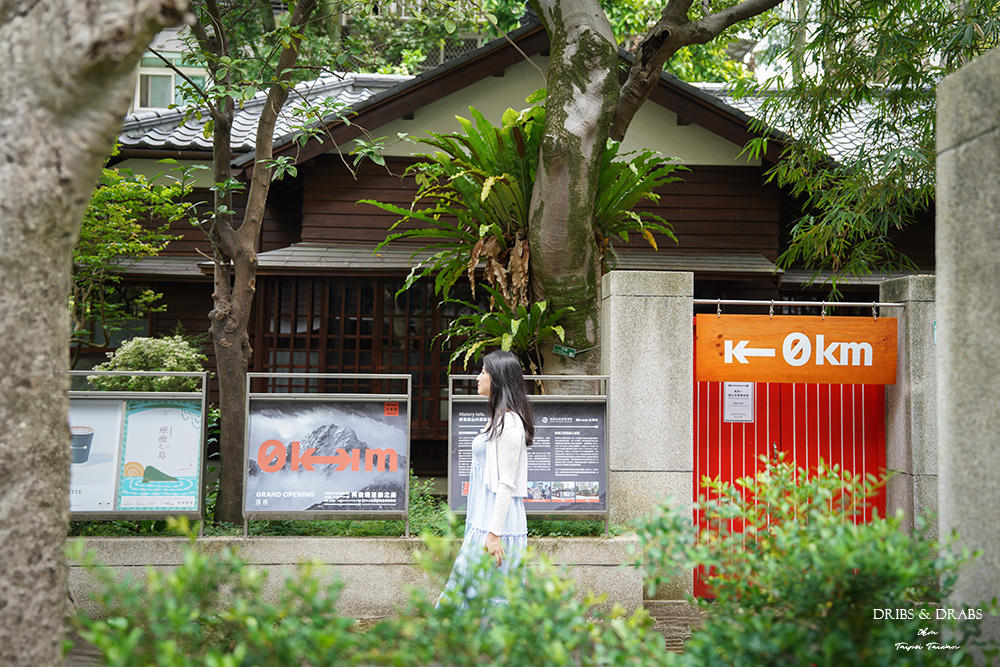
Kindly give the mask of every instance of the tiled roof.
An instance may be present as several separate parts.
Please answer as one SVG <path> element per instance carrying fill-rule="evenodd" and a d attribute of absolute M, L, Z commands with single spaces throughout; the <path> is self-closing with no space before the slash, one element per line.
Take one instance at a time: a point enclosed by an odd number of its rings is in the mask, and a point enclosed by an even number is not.
<path fill-rule="evenodd" d="M 199 257 L 164 257 L 148 257 L 135 260 L 125 260 L 120 263 L 121 273 L 132 276 L 149 276 L 162 277 L 167 276 L 175 278 L 200 278 L 204 275 L 198 264 L 204 260 Z"/>
<path fill-rule="evenodd" d="M 401 245 L 390 246 L 376 253 L 374 251 L 376 244 L 342 244 L 296 243 L 287 247 L 261 253 L 257 255 L 259 271 L 263 273 L 272 272 L 294 272 L 300 270 L 314 270 L 391 271 L 408 270 L 417 263 L 426 259 L 431 252 L 417 252 L 418 248 Z"/>
<path fill-rule="evenodd" d="M 854 149 L 863 143 L 865 136 L 865 127 L 869 121 L 872 107 L 866 103 L 850 118 L 845 121 L 836 131 L 830 134 L 824 147 L 827 154 L 834 160 L 841 160 L 848 157 Z M 715 83 L 697 83 L 693 86 L 715 98 L 729 110 L 736 109 L 750 119 L 756 118 L 765 98 L 761 96 L 745 97 L 736 97 L 730 91 L 729 84 Z M 789 134 L 789 128 L 779 125 L 775 129 Z"/>
<path fill-rule="evenodd" d="M 671 251 L 656 251 L 649 249 L 628 249 L 618 251 L 613 268 L 619 270 L 693 271 L 702 274 L 755 274 L 767 276 L 782 273 L 778 267 L 762 255 L 755 253 L 702 254 Z"/>
<path fill-rule="evenodd" d="M 401 245 L 390 246 L 374 253 L 375 244 L 344 244 L 296 243 L 287 247 L 261 253 L 257 256 L 261 273 L 281 273 L 322 270 L 339 271 L 392 271 L 407 270 L 430 255 L 427 251 L 414 253 L 418 248 Z M 773 275 L 782 273 L 771 261 L 756 253 L 708 254 L 689 254 L 639 249 L 627 249 L 619 252 L 614 268 L 622 270 L 656 270 L 695 271 L 701 273 L 722 273 Z M 208 269 L 210 264 L 202 261 L 203 268 Z"/>
<path fill-rule="evenodd" d="M 800 286 L 809 285 L 815 287 L 827 287 L 833 285 L 833 271 L 818 271 L 799 269 L 792 269 L 784 272 L 780 280 L 781 286 Z M 886 280 L 925 273 L 927 271 L 917 271 L 913 272 L 875 272 L 865 275 L 845 275 L 837 277 L 836 283 L 840 285 L 860 286 L 877 286 Z"/>
<path fill-rule="evenodd" d="M 312 103 L 329 97 L 349 108 L 368 98 L 412 78 L 400 75 L 346 73 L 341 74 L 325 74 L 314 80 L 298 84 L 291 93 L 276 123 L 274 134 L 276 142 L 293 133 L 292 126 L 301 123 L 290 114 L 293 109 L 302 107 L 305 99 Z M 203 127 L 208 118 L 207 112 L 203 112 L 202 120 L 192 119 L 182 125 L 184 111 L 180 109 L 143 109 L 126 116 L 119 139 L 124 148 L 143 148 L 193 150 L 212 150 L 212 138 L 204 136 Z M 232 148 L 235 153 L 250 152 L 254 147 L 257 124 L 267 93 L 261 91 L 235 113 L 232 131 Z"/>
<path fill-rule="evenodd" d="M 327 74 L 315 80 L 299 84 L 286 102 L 285 111 L 277 121 L 274 134 L 276 146 L 293 134 L 292 126 L 298 122 L 288 112 L 303 104 L 303 98 L 313 102 L 323 98 L 333 98 L 347 107 L 353 107 L 381 93 L 387 93 L 395 88 L 404 88 L 414 77 L 398 75 L 346 73 L 337 75 Z M 126 117 L 119 140 L 124 147 L 187 150 L 212 150 L 212 139 L 203 135 L 204 120 L 192 119 L 182 125 L 183 113 L 180 109 L 164 110 L 147 109 L 134 112 Z M 670 83 L 695 89 L 722 110 L 749 121 L 758 111 L 762 103 L 762 97 L 735 98 L 724 84 L 710 83 L 687 84 L 665 74 Z M 266 93 L 260 93 L 234 114 L 232 145 L 234 153 L 249 153 L 254 147 L 257 122 Z M 827 152 L 834 159 L 842 159 L 862 141 L 867 117 L 865 108 L 830 137 Z"/>

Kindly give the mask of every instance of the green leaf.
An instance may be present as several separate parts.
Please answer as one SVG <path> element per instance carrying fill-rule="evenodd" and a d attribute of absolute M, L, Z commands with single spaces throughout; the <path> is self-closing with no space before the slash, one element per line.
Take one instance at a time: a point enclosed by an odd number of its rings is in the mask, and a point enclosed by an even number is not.
<path fill-rule="evenodd" d="M 547 96 L 547 89 L 543 88 L 540 88 L 529 94 L 525 99 L 526 103 L 533 105 L 541 102 L 545 100 Z"/>

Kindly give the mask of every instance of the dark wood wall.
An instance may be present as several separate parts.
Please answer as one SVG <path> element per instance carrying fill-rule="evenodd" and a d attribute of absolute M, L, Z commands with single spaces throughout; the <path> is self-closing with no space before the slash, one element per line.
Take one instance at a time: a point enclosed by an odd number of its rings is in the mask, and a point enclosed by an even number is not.
<path fill-rule="evenodd" d="M 693 166 L 690 171 L 677 172 L 682 181 L 668 184 L 657 191 L 662 195 L 655 205 L 643 205 L 639 207 L 657 214 L 672 224 L 679 243 L 658 239 L 661 249 L 675 248 L 682 252 L 706 254 L 737 253 L 759 253 L 773 261 L 778 255 L 781 218 L 781 193 L 775 186 L 763 183 L 762 170 L 758 167 Z M 639 237 L 630 237 L 629 247 L 642 247 L 648 244 Z"/>
<path fill-rule="evenodd" d="M 370 205 L 356 203 L 362 199 L 372 199 L 408 207 L 418 189 L 413 177 L 399 178 L 406 167 L 416 160 L 405 158 L 387 158 L 387 169 L 367 161 L 361 164 L 353 176 L 337 157 L 327 155 L 316 159 L 303 169 L 302 242 L 347 242 L 376 244 L 385 238 L 386 230 L 397 220 L 397 216 Z"/>
<path fill-rule="evenodd" d="M 659 202 L 642 207 L 663 217 L 672 224 L 679 241 L 677 246 L 667 239 L 658 239 L 661 248 L 673 248 L 692 253 L 758 252 L 771 259 L 777 257 L 780 219 L 780 192 L 772 185 L 762 185 L 761 169 L 756 167 L 732 167 L 698 166 L 687 172 L 680 172 L 683 181 L 669 184 L 662 188 Z M 339 159 L 333 156 L 323 156 L 303 170 L 302 223 L 302 240 L 314 242 L 358 242 L 375 244 L 384 238 L 387 230 L 399 217 L 370 205 L 356 203 L 362 199 L 373 199 L 406 207 L 411 203 L 416 190 L 414 178 L 400 179 L 400 175 L 413 159 L 387 158 L 388 169 L 369 163 L 361 165 L 355 176 L 351 175 Z M 647 243 L 634 235 L 627 246 L 642 247 Z"/>
<path fill-rule="evenodd" d="M 258 253 L 287 246 L 299 240 L 300 230 L 302 186 L 300 180 L 293 179 L 288 181 L 278 181 L 272 185 L 263 219 Z M 203 232 L 185 220 L 171 223 L 170 232 L 178 237 L 170 243 L 161 256 L 199 256 L 199 250 L 211 256 L 211 246 Z M 197 210 L 203 218 L 210 209 L 214 193 L 206 189 L 197 189 L 185 198 L 188 202 L 200 204 Z M 233 209 L 236 213 L 237 220 L 241 220 L 245 212 L 247 196 L 238 192 L 234 197 Z"/>

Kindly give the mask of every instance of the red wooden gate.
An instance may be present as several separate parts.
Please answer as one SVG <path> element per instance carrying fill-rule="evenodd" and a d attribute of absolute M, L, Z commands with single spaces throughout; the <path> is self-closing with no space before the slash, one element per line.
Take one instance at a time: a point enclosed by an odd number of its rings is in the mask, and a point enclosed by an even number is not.
<path fill-rule="evenodd" d="M 808 470 L 816 466 L 821 457 L 829 465 L 839 464 L 844 470 L 860 474 L 883 474 L 885 466 L 885 394 L 883 385 L 754 383 L 753 421 L 744 423 L 724 422 L 725 383 L 694 381 L 694 495 L 696 499 L 708 494 L 701 480 L 705 476 L 732 482 L 741 477 L 753 474 L 763 466 L 760 457 L 781 451 L 798 466 Z M 882 517 L 885 513 L 885 494 L 882 488 L 871 503 Z M 703 583 L 696 576 L 694 593 L 704 597 L 707 592 Z M 695 510 L 695 525 L 702 526 L 702 516 Z M 870 519 L 871 508 L 863 518 Z"/>

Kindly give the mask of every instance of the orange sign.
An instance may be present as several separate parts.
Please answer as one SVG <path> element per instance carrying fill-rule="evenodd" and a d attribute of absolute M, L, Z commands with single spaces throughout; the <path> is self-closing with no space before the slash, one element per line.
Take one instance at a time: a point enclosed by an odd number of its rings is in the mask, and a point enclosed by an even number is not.
<path fill-rule="evenodd" d="M 757 315 L 726 315 L 698 314 L 696 318 L 696 381 L 742 381 L 856 384 L 894 384 L 896 376 L 897 319 L 893 318 L 777 316 Z"/>

